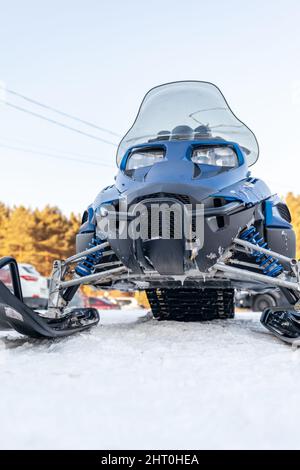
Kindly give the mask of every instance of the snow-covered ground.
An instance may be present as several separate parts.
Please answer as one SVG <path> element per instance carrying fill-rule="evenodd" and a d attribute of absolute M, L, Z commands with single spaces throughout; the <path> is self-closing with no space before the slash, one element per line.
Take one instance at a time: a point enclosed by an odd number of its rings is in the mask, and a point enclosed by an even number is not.
<path fill-rule="evenodd" d="M 101 326 L 89 332 L 59 341 L 29 341 L 14 333 L 0 333 L 0 447 L 30 449 L 51 448 L 58 449 L 71 448 L 88 449 L 145 448 L 149 449 L 180 448 L 221 449 L 238 448 L 300 448 L 299 424 L 300 420 L 300 351 L 280 342 L 260 326 L 258 314 L 238 313 L 235 320 L 206 323 L 159 323 L 141 311 L 102 312 Z"/>

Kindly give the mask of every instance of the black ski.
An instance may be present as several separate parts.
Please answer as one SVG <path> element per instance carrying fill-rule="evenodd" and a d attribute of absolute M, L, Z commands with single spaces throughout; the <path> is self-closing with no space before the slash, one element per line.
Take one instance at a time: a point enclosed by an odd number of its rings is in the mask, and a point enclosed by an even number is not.
<path fill-rule="evenodd" d="M 97 325 L 100 319 L 98 311 L 92 308 L 80 308 L 74 309 L 65 315 L 59 318 L 48 318 L 40 315 L 29 307 L 23 303 L 21 287 L 17 264 L 14 258 L 4 258 L 0 260 L 0 269 L 8 265 L 10 268 L 12 279 L 12 284 L 14 295 L 0 280 L 0 329 L 12 328 L 22 334 L 35 338 L 54 338 L 63 337 L 77 333 Z"/>

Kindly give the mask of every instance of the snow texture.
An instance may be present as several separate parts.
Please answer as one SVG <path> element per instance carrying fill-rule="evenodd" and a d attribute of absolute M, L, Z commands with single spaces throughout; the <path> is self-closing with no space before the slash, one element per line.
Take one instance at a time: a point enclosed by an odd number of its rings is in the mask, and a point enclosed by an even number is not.
<path fill-rule="evenodd" d="M 142 310 L 102 312 L 101 326 L 89 332 L 58 341 L 31 341 L 13 332 L 2 332 L 0 339 L 0 377 L 1 389 L 0 412 L 1 420 L 0 445 L 2 449 L 124 449 L 128 448 L 165 449 L 253 449 L 300 448 L 298 425 L 300 421 L 299 393 L 300 389 L 300 349 L 294 349 L 269 334 L 259 323 L 259 315 L 245 312 L 238 313 L 235 320 L 195 323 L 157 322 Z"/>

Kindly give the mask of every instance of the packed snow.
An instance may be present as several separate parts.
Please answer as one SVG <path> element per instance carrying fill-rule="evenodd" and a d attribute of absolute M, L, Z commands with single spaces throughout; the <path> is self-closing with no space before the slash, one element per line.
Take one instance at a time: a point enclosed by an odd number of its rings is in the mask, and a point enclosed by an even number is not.
<path fill-rule="evenodd" d="M 1 421 L 0 442 L 1 449 L 134 449 L 138 448 L 155 449 L 249 449 L 300 448 L 298 425 L 300 421 L 299 395 L 300 391 L 300 349 L 294 349 L 272 336 L 259 324 L 259 314 L 239 312 L 234 320 L 198 323 L 158 322 L 143 310 L 127 311 L 103 311 L 100 326 L 88 332 L 61 340 L 49 341 L 29 340 L 13 332 L 2 332 L 0 338 L 0 384 L 1 389 L 0 412 Z"/>

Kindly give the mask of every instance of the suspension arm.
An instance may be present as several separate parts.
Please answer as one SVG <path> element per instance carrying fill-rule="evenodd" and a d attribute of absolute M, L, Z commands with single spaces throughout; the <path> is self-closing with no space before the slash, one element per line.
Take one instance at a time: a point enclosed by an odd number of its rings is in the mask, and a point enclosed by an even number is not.
<path fill-rule="evenodd" d="M 59 282 L 58 287 L 58 289 L 64 289 L 68 287 L 83 284 L 95 283 L 99 280 L 104 279 L 111 276 L 112 275 L 127 271 L 127 268 L 123 266 L 120 267 L 108 270 L 102 272 L 89 275 L 72 279 L 73 280 Z"/>
<path fill-rule="evenodd" d="M 280 278 L 276 278 L 270 277 L 266 275 L 253 272 L 247 270 L 243 270 L 238 268 L 232 267 L 222 263 L 216 263 L 213 267 L 214 270 L 218 270 L 232 275 L 240 279 L 244 279 L 249 280 L 249 279 L 267 284 L 273 285 L 279 287 L 284 287 L 296 291 L 300 291 L 300 287 L 296 280 L 294 282 L 285 280 Z"/>
<path fill-rule="evenodd" d="M 274 257 L 281 261 L 285 263 L 287 263 L 293 266 L 297 265 L 297 260 L 292 258 L 287 257 L 271 250 L 261 247 L 245 240 L 240 239 L 238 238 L 233 239 L 234 243 L 242 246 L 251 250 L 251 251 L 260 252 L 266 254 L 266 255 Z"/>
<path fill-rule="evenodd" d="M 98 245 L 92 248 L 86 250 L 82 252 L 77 253 L 77 254 L 70 257 L 65 260 L 64 260 L 63 264 L 66 265 L 67 265 L 76 261 L 78 261 L 83 258 L 90 254 L 94 253 L 100 250 L 102 250 L 110 246 L 108 242 L 104 242 L 104 243 Z"/>

